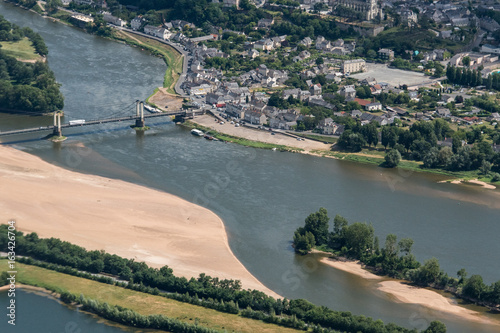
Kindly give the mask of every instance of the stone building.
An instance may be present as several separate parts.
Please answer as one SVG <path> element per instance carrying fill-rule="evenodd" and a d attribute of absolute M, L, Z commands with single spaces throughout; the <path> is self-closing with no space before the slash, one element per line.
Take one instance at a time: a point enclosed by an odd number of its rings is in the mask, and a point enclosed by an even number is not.
<path fill-rule="evenodd" d="M 349 73 L 363 72 L 365 69 L 365 64 L 366 64 L 365 60 L 361 59 L 357 59 L 353 60 L 345 60 L 342 65 L 342 70 L 344 74 Z"/>
<path fill-rule="evenodd" d="M 335 8 L 337 6 L 342 6 L 352 10 L 357 13 L 360 13 L 363 19 L 368 21 L 374 19 L 383 17 L 383 12 L 381 6 L 377 0 L 329 0 L 329 5 Z"/>

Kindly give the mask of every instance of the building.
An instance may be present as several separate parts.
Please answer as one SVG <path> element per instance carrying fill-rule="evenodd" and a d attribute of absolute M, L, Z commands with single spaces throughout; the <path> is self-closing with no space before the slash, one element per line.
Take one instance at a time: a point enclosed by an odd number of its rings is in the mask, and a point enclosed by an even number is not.
<path fill-rule="evenodd" d="M 390 61 L 394 60 L 394 51 L 389 49 L 383 48 L 378 51 L 378 54 L 381 59 Z"/>
<path fill-rule="evenodd" d="M 232 7 L 234 6 L 239 9 L 239 0 L 223 0 L 223 6 L 226 7 Z"/>
<path fill-rule="evenodd" d="M 484 53 L 500 54 L 500 47 L 492 46 L 494 45 L 485 44 L 481 46 L 481 52 Z"/>
<path fill-rule="evenodd" d="M 77 26 L 82 28 L 86 26 L 88 24 L 92 24 L 94 21 L 95 20 L 91 17 L 79 14 L 76 14 L 71 16 L 71 21 Z"/>
<path fill-rule="evenodd" d="M 260 40 L 255 43 L 254 46 L 255 49 L 269 51 L 274 49 L 274 42 L 270 39 L 263 39 L 265 40 Z"/>
<path fill-rule="evenodd" d="M 263 18 L 258 21 L 258 27 L 261 28 L 270 28 L 274 23 L 274 18 L 268 19 Z"/>
<path fill-rule="evenodd" d="M 340 95 L 344 97 L 346 102 L 353 101 L 355 100 L 356 92 L 356 91 L 353 85 L 347 85 L 343 87 L 342 88 L 339 93 Z"/>
<path fill-rule="evenodd" d="M 377 0 L 329 0 L 329 5 L 333 7 L 341 6 L 351 10 L 342 11 L 348 13 L 352 13 L 356 15 L 361 15 L 362 20 L 372 20 L 378 18 L 383 18 L 383 13 L 382 9 Z"/>
<path fill-rule="evenodd" d="M 365 69 L 366 62 L 362 59 L 357 59 L 353 60 L 345 60 L 342 65 L 342 70 L 344 74 L 350 73 L 363 72 Z"/>
<path fill-rule="evenodd" d="M 133 19 L 132 18 L 131 24 L 131 28 L 136 31 L 141 29 L 146 23 L 146 19 L 141 16 L 138 16 Z"/>
<path fill-rule="evenodd" d="M 114 25 L 122 27 L 126 25 L 126 22 L 123 20 L 108 13 L 104 14 L 103 15 L 103 20 Z"/>
<path fill-rule="evenodd" d="M 258 125 L 266 124 L 267 122 L 267 118 L 262 112 L 256 111 L 246 111 L 244 114 L 244 120 L 249 123 L 251 124 Z"/>

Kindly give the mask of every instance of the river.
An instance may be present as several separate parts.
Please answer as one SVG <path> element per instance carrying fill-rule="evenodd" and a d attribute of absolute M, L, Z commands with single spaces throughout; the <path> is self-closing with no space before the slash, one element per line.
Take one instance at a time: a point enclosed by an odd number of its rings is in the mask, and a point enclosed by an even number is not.
<path fill-rule="evenodd" d="M 16 147 L 63 167 L 77 171 L 121 179 L 160 189 L 211 209 L 224 220 L 232 251 L 248 270 L 268 287 L 289 298 L 305 298 L 315 303 L 420 329 L 426 327 L 431 320 L 438 319 L 446 323 L 450 332 L 494 332 L 491 327 L 468 322 L 448 315 L 432 312 L 423 307 L 395 303 L 386 295 L 377 291 L 372 283 L 320 264 L 312 258 L 295 256 L 291 247 L 292 232 L 304 222 L 305 216 L 321 207 L 327 208 L 331 218 L 340 213 L 350 221 L 364 221 L 372 223 L 383 245 L 387 233 L 395 233 L 399 238 L 410 237 L 415 240 L 413 251 L 420 261 L 436 256 L 442 267 L 451 277 L 463 266 L 470 274 L 481 274 L 487 284 L 500 279 L 498 260 L 500 225 L 500 191 L 487 191 L 476 187 L 437 183 L 439 176 L 385 169 L 325 158 L 255 149 L 205 140 L 189 135 L 189 131 L 169 122 L 149 122 L 153 129 L 138 137 L 127 125 L 111 124 L 99 128 L 87 127 L 65 131 L 69 140 L 59 145 L 39 139 L 40 135 L 12 137 L 5 139 Z M 13 22 L 22 26 L 29 26 L 42 35 L 49 49 L 48 61 L 62 87 L 65 98 L 65 119 L 87 119 L 124 110 L 132 115 L 135 99 L 145 99 L 162 81 L 165 65 L 161 59 L 150 56 L 144 51 L 83 33 L 77 29 L 53 22 L 5 3 L 0 3 L 0 13 Z M 0 115 L 0 130 L 49 125 L 51 118 Z M 226 170 L 237 165 L 239 176 L 231 176 Z"/>

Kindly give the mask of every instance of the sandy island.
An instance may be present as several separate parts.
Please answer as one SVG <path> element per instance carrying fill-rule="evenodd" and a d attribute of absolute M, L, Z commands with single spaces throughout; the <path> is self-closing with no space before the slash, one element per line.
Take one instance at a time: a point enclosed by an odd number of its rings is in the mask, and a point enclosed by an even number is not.
<path fill-rule="evenodd" d="M 458 179 L 450 181 L 451 184 L 469 184 L 467 183 L 478 185 L 486 189 L 496 189 L 496 186 L 493 185 L 482 181 L 480 181 L 477 179 L 469 180 Z M 441 181 L 444 182 L 448 182 L 446 181 Z"/>
<path fill-rule="evenodd" d="M 123 181 L 72 172 L 50 164 L 37 157 L 9 147 L 0 146 L 0 224 L 14 218 L 18 230 L 26 232 L 37 232 L 40 237 L 55 237 L 84 247 L 89 250 L 104 250 L 110 253 L 144 262 L 153 267 L 169 266 L 174 270 L 174 274 L 187 277 L 196 277 L 201 273 L 221 278 L 241 280 L 243 287 L 260 290 L 274 297 L 280 296 L 267 288 L 248 272 L 232 253 L 222 221 L 215 213 L 173 195 Z"/>
<path fill-rule="evenodd" d="M 364 269 L 359 261 L 343 261 L 333 260 L 329 258 L 323 258 L 320 262 L 335 268 L 369 280 L 380 280 L 375 285 L 377 289 L 391 296 L 395 300 L 402 303 L 417 304 L 426 307 L 430 309 L 457 316 L 464 319 L 484 324 L 500 326 L 500 320 L 494 320 L 486 317 L 477 311 L 471 310 L 453 303 L 451 299 L 444 296 L 434 291 L 425 288 L 421 288 L 409 285 L 401 281 L 393 280 L 389 280 L 388 278 L 376 275 Z"/>

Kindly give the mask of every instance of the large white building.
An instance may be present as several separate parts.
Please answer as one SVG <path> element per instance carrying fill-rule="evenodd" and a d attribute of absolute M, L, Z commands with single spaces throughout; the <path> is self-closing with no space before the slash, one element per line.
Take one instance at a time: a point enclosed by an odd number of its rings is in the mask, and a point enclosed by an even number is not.
<path fill-rule="evenodd" d="M 349 73 L 353 73 L 366 71 L 365 70 L 366 61 L 362 59 L 355 59 L 353 60 L 345 60 L 342 65 L 342 70 L 344 74 Z"/>

